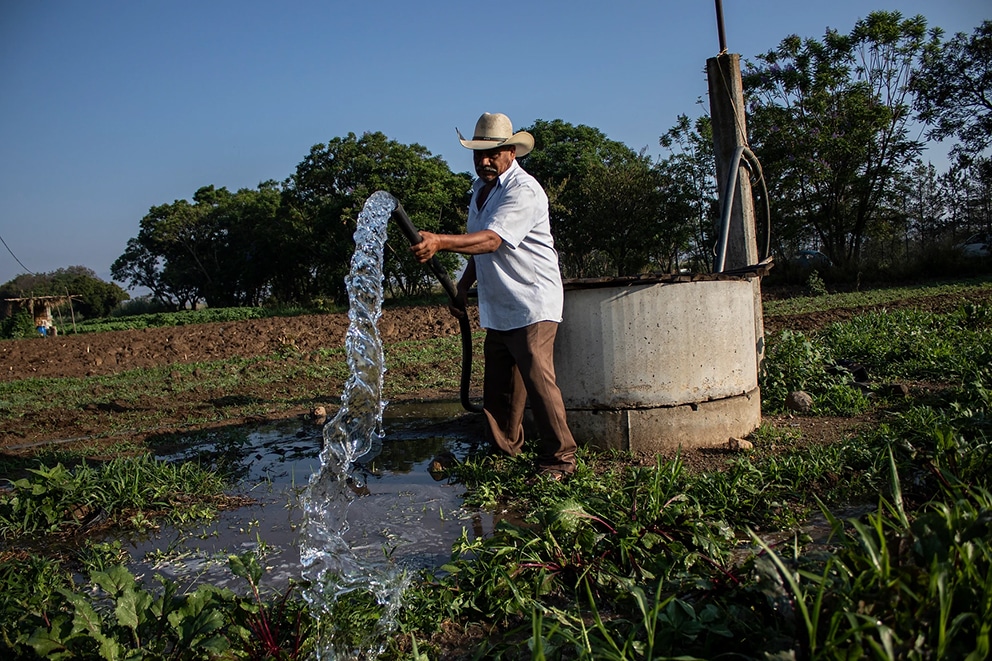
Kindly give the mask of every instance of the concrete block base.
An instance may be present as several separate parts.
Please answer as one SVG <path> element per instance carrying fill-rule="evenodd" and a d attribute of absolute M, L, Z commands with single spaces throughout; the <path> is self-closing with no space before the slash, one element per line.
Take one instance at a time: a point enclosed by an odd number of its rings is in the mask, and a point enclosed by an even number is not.
<path fill-rule="evenodd" d="M 717 400 L 676 406 L 619 410 L 593 410 L 567 409 L 567 418 L 569 426 L 578 444 L 603 449 L 611 449 L 650 454 L 684 447 L 689 448 L 710 447 L 726 443 L 730 437 L 745 437 L 759 426 L 761 421 L 759 388 L 750 392 Z"/>

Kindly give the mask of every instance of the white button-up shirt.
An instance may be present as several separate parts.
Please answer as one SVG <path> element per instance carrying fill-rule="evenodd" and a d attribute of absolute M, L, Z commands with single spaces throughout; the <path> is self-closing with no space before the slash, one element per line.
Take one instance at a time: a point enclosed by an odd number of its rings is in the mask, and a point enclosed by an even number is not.
<path fill-rule="evenodd" d="M 563 293 L 558 259 L 550 229 L 548 199 L 540 184 L 514 160 L 490 193 L 481 209 L 477 209 L 476 198 L 485 182 L 478 178 L 473 185 L 466 231 L 471 233 L 489 229 L 500 236 L 502 242 L 496 252 L 474 255 L 479 302 L 481 327 L 496 330 L 513 330 L 541 321 L 560 322 L 562 317 Z"/>

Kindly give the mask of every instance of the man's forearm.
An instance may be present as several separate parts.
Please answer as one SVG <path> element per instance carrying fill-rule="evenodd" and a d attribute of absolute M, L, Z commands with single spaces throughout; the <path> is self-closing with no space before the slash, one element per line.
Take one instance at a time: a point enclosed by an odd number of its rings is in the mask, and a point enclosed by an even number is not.
<path fill-rule="evenodd" d="M 501 246 L 502 240 L 493 230 L 482 230 L 482 231 L 466 234 L 444 234 L 436 235 L 439 243 L 439 249 L 469 255 L 483 254 L 493 252 Z"/>

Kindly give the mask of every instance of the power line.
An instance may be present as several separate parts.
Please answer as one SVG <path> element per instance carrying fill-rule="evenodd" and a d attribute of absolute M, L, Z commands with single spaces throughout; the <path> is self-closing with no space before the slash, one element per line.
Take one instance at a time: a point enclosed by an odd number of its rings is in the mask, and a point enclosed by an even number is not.
<path fill-rule="evenodd" d="M 31 275 L 36 275 L 22 263 L 19 259 L 13 252 L 0 235 L 0 241 L 8 251 L 17 263 L 26 271 Z"/>

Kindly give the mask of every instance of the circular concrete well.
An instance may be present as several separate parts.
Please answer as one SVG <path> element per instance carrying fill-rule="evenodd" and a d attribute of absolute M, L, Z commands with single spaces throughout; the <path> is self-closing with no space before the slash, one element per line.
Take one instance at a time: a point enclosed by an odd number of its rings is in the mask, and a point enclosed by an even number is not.
<path fill-rule="evenodd" d="M 558 333 L 555 358 L 557 379 L 564 398 L 570 427 L 578 443 L 605 449 L 610 448 L 640 452 L 655 452 L 679 447 L 703 447 L 724 444 L 732 437 L 744 437 L 760 425 L 760 401 L 757 380 L 755 289 L 751 278 L 727 276 L 706 276 L 701 279 L 642 280 L 594 282 L 574 280 L 566 284 L 563 317 Z"/>

